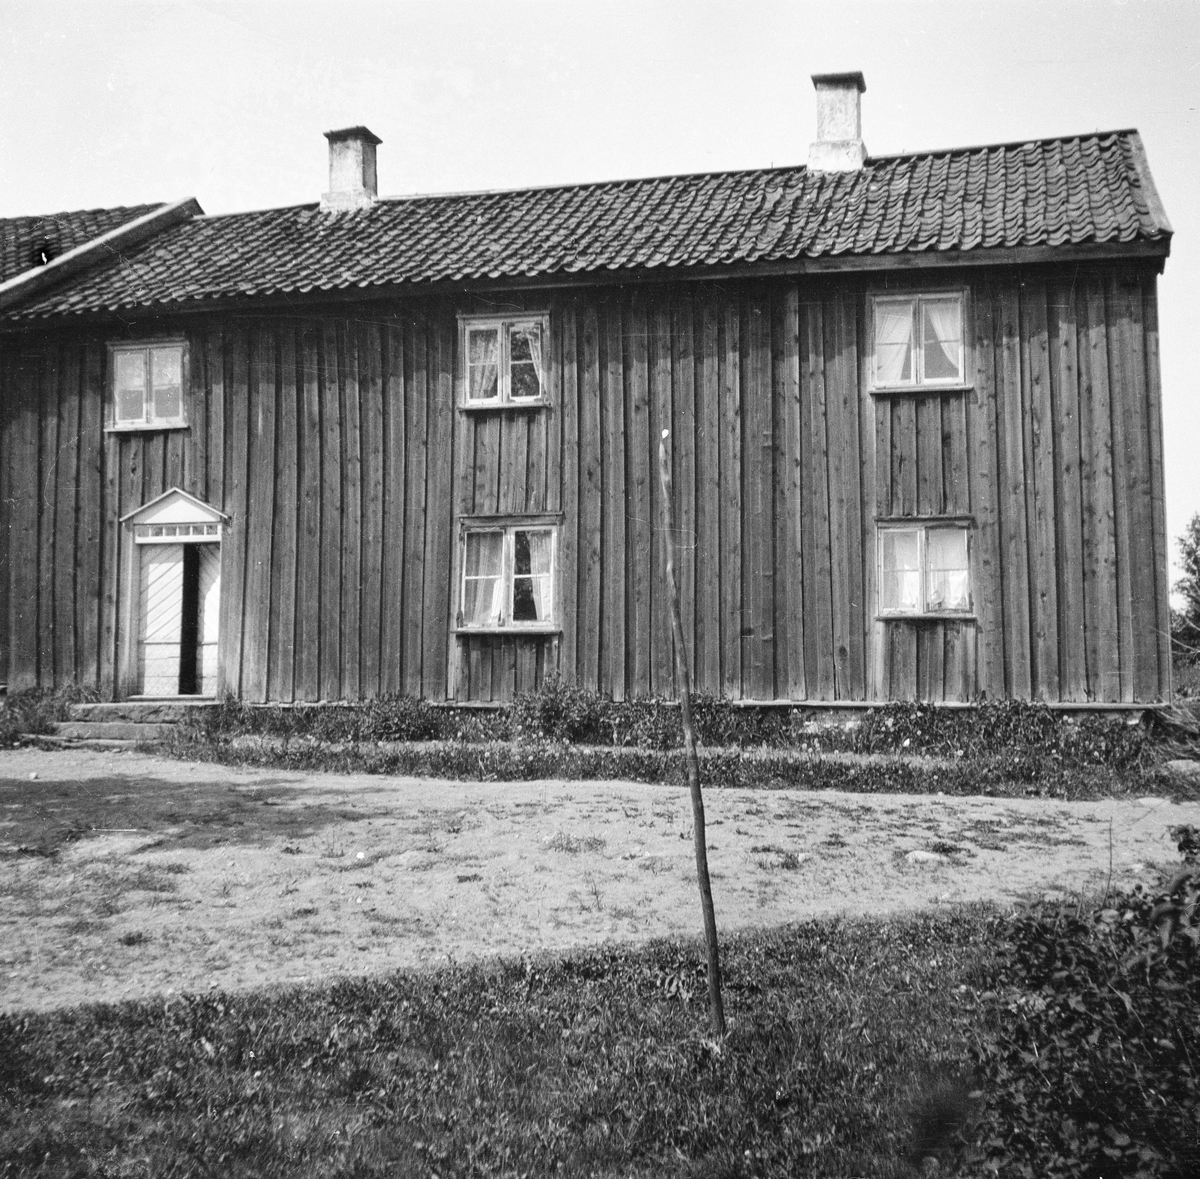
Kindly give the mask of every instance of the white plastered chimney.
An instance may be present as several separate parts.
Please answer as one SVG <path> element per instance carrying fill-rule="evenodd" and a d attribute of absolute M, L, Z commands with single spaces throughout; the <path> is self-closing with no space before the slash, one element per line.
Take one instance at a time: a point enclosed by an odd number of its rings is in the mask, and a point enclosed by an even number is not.
<path fill-rule="evenodd" d="M 808 169 L 829 173 L 861 170 L 867 154 L 861 131 L 861 94 L 866 91 L 865 81 L 861 72 L 814 74 L 812 80 L 817 94 L 817 139 L 810 146 Z"/>
<path fill-rule="evenodd" d="M 378 199 L 378 187 L 376 161 L 376 148 L 382 141 L 363 125 L 324 133 L 328 141 L 329 163 L 329 191 L 321 196 L 321 209 L 336 211 L 371 207 Z"/>

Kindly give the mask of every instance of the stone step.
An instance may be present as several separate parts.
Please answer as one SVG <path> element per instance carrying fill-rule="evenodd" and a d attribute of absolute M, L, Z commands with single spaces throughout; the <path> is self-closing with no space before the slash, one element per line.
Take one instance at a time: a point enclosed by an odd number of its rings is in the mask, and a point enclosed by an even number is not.
<path fill-rule="evenodd" d="M 86 749 L 115 751 L 136 750 L 141 742 L 124 739 L 104 739 L 96 738 L 83 740 L 69 739 L 47 734 L 25 734 L 22 739 L 37 746 L 67 749 Z"/>
<path fill-rule="evenodd" d="M 155 741 L 167 735 L 173 728 L 172 723 L 147 723 L 123 721 L 68 721 L 55 724 L 53 736 L 61 739 L 77 741 L 106 740 L 139 741 Z"/>
<path fill-rule="evenodd" d="M 130 700 L 108 703 L 81 703 L 70 706 L 70 717 L 72 722 L 90 722 L 107 723 L 120 722 L 140 724 L 169 724 L 188 719 L 198 719 L 199 713 L 217 706 L 217 702 L 209 698 L 175 698 L 164 700 Z"/>

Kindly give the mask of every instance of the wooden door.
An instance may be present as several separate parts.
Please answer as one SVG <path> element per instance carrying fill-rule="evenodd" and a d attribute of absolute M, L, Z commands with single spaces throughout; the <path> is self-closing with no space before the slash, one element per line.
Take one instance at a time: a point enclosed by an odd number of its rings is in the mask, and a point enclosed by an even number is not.
<path fill-rule="evenodd" d="M 220 545 L 207 543 L 194 545 L 198 559 L 198 600 L 199 622 L 197 630 L 198 649 L 196 662 L 197 674 L 196 692 L 201 695 L 210 696 L 216 695 L 218 664 L 218 631 L 220 588 Z"/>
<path fill-rule="evenodd" d="M 216 690 L 220 575 L 220 545 L 202 542 L 197 544 L 150 544 L 141 546 L 138 658 L 138 692 L 145 696 L 170 696 L 184 694 L 214 695 Z"/>
<path fill-rule="evenodd" d="M 141 546 L 140 613 L 138 652 L 139 694 L 150 696 L 166 696 L 179 694 L 180 662 L 183 621 L 183 566 L 184 546 L 180 544 L 153 544 Z"/>

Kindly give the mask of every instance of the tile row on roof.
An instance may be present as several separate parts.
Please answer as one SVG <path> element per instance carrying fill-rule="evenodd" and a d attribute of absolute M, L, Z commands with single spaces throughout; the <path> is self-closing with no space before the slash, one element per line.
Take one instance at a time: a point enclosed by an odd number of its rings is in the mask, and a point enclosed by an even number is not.
<path fill-rule="evenodd" d="M 682 268 L 1014 247 L 1169 241 L 1170 233 L 1136 131 L 1118 131 L 1062 139 L 870 159 L 859 172 L 823 173 L 792 167 L 507 191 L 384 199 L 368 209 L 337 213 L 310 206 L 194 218 L 7 313 L 10 319 L 144 308 L 196 307 L 205 301 L 398 287 L 413 284 L 520 279 L 618 271 L 670 271 Z"/>
<path fill-rule="evenodd" d="M 63 212 L 39 216 L 23 216 L 0 219 L 0 283 L 45 262 L 156 209 L 160 205 L 154 204 Z"/>

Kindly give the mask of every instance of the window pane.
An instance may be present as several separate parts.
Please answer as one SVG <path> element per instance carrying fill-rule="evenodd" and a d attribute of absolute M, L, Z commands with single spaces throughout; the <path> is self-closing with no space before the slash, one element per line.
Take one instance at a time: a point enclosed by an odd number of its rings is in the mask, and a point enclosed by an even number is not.
<path fill-rule="evenodd" d="M 536 398 L 542 396 L 543 384 L 543 369 L 540 324 L 513 326 L 510 330 L 510 396 L 515 399 Z"/>
<path fill-rule="evenodd" d="M 969 608 L 969 586 L 966 530 L 958 528 L 942 528 L 928 530 L 926 541 L 926 557 L 928 568 L 928 610 L 964 610 Z"/>
<path fill-rule="evenodd" d="M 926 301 L 922 304 L 923 362 L 923 375 L 925 380 L 961 380 L 961 349 L 962 327 L 961 301 L 956 299 Z"/>
<path fill-rule="evenodd" d="M 882 559 L 882 573 L 880 591 L 880 607 L 884 610 L 920 610 L 920 582 L 918 533 L 914 530 L 887 529 L 881 533 Z"/>
<path fill-rule="evenodd" d="M 471 577 L 499 577 L 502 572 L 503 550 L 503 534 L 499 532 L 470 532 L 466 538 L 466 576 Z"/>
<path fill-rule="evenodd" d="M 496 532 L 467 533 L 464 567 L 463 602 L 463 625 L 472 626 L 495 625 L 500 622 L 503 602 L 503 534 Z"/>
<path fill-rule="evenodd" d="M 888 385 L 911 383 L 913 378 L 912 367 L 913 303 L 876 303 L 875 314 L 875 379 L 877 384 Z"/>
<path fill-rule="evenodd" d="M 500 578 L 467 578 L 464 584 L 463 626 L 479 626 L 496 625 L 500 622 L 502 599 L 502 583 Z"/>
<path fill-rule="evenodd" d="M 550 620 L 552 609 L 552 536 L 550 530 L 516 530 L 514 536 L 513 622 L 546 622 Z"/>
<path fill-rule="evenodd" d="M 145 351 L 118 351 L 114 353 L 115 416 L 117 421 L 142 421 L 145 416 Z"/>
<path fill-rule="evenodd" d="M 499 330 L 494 328 L 468 330 L 468 399 L 473 400 L 494 400 L 498 395 Z"/>
<path fill-rule="evenodd" d="M 182 351 L 179 347 L 151 349 L 151 374 L 153 393 L 153 417 L 160 419 L 179 419 L 182 415 L 182 397 L 181 392 L 182 370 Z"/>

